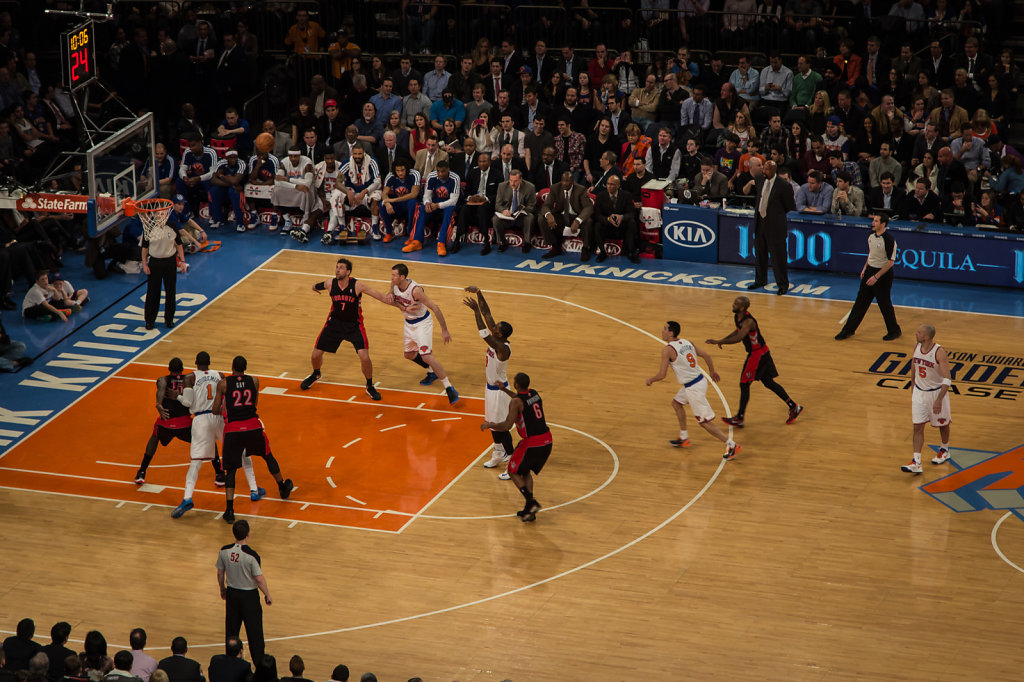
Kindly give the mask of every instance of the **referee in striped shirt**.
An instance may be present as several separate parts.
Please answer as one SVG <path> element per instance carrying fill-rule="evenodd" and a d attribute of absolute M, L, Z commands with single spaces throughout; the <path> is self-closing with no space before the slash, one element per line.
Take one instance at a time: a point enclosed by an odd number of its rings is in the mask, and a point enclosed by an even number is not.
<path fill-rule="evenodd" d="M 855 302 L 842 329 L 834 338 L 838 340 L 844 340 L 854 334 L 869 308 L 873 300 L 877 300 L 879 309 L 885 322 L 887 333 L 882 339 L 889 342 L 901 336 L 901 329 L 898 323 L 891 299 L 891 292 L 894 276 L 893 270 L 897 255 L 897 244 L 887 229 L 888 215 L 881 211 L 872 216 L 872 232 L 868 238 L 868 254 L 861 272 L 861 282 Z"/>
<path fill-rule="evenodd" d="M 250 530 L 247 520 L 238 520 L 231 527 L 236 542 L 223 546 L 220 550 L 216 564 L 221 596 L 226 602 L 226 612 L 225 625 L 227 638 L 239 636 L 241 626 L 244 622 L 249 647 L 254 665 L 258 665 L 263 657 L 265 649 L 261 606 L 258 591 L 262 591 L 267 605 L 271 605 L 272 601 L 266 580 L 262 573 L 260 556 L 247 543 Z"/>

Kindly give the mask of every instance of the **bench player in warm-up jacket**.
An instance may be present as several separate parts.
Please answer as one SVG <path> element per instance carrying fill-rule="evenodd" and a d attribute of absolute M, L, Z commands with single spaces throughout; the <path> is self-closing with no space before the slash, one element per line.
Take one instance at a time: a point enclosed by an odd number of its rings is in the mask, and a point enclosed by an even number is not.
<path fill-rule="evenodd" d="M 481 424 L 481 430 L 492 429 L 508 432 L 514 423 L 521 438 L 509 462 L 508 471 L 512 480 L 526 500 L 524 507 L 517 515 L 524 522 L 534 521 L 537 513 L 541 508 L 533 494 L 533 474 L 539 474 L 551 453 L 553 440 L 544 415 L 542 401 L 536 390 L 530 388 L 530 377 L 524 373 L 518 373 L 514 379 L 515 393 L 501 388 L 511 396 L 507 418 L 501 423 L 485 422 Z"/>
<path fill-rule="evenodd" d="M 292 479 L 284 479 L 277 461 L 271 452 L 270 445 L 257 411 L 259 392 L 258 378 L 245 374 L 248 362 L 244 356 L 236 356 L 232 363 L 232 374 L 218 381 L 212 410 L 218 414 L 223 410 L 226 417 L 224 428 L 224 464 L 226 484 L 226 508 L 222 519 L 231 524 L 234 520 L 233 503 L 236 471 L 242 464 L 243 456 L 264 458 L 270 472 L 278 483 L 279 493 L 282 499 L 288 498 L 294 486 Z"/>
<path fill-rule="evenodd" d="M 390 242 L 394 237 L 394 220 L 403 220 L 405 233 L 411 235 L 415 225 L 415 212 L 420 192 L 420 174 L 410 167 L 406 160 L 399 158 L 394 164 L 392 173 L 388 174 L 384 181 L 380 211 L 379 210 L 384 242 Z"/>

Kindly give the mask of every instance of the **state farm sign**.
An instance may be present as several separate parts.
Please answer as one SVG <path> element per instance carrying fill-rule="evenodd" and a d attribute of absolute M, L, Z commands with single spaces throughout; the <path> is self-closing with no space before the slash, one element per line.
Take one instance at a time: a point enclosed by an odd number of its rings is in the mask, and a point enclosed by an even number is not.
<path fill-rule="evenodd" d="M 83 214 L 87 212 L 88 196 L 63 194 L 44 194 L 36 193 L 26 195 L 18 199 L 16 203 L 16 208 L 21 211 L 28 211 L 62 213 L 72 213 Z"/>

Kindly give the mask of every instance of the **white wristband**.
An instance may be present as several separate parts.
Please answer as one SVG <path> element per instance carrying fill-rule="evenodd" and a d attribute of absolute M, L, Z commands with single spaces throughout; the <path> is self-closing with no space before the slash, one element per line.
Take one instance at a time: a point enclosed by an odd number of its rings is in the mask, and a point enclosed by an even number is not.
<path fill-rule="evenodd" d="M 481 338 L 486 338 L 491 335 L 491 333 L 489 329 L 482 329 L 478 331 Z"/>
<path fill-rule="evenodd" d="M 951 386 L 951 381 L 949 378 L 945 378 L 942 380 L 942 384 L 946 386 Z"/>

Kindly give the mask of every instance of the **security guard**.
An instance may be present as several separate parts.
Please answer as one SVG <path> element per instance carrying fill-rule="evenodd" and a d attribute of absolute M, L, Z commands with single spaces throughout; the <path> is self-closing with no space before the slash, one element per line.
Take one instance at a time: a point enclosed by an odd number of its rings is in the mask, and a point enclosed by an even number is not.
<path fill-rule="evenodd" d="M 262 619 L 262 607 L 260 603 L 258 590 L 262 591 L 267 605 L 272 603 L 266 580 L 262 573 L 260 556 L 247 543 L 250 530 L 247 520 L 239 520 L 233 524 L 232 531 L 236 541 L 221 548 L 216 564 L 221 596 L 226 602 L 226 638 L 237 637 L 244 622 L 253 664 L 258 666 L 263 657 L 265 648 Z"/>

